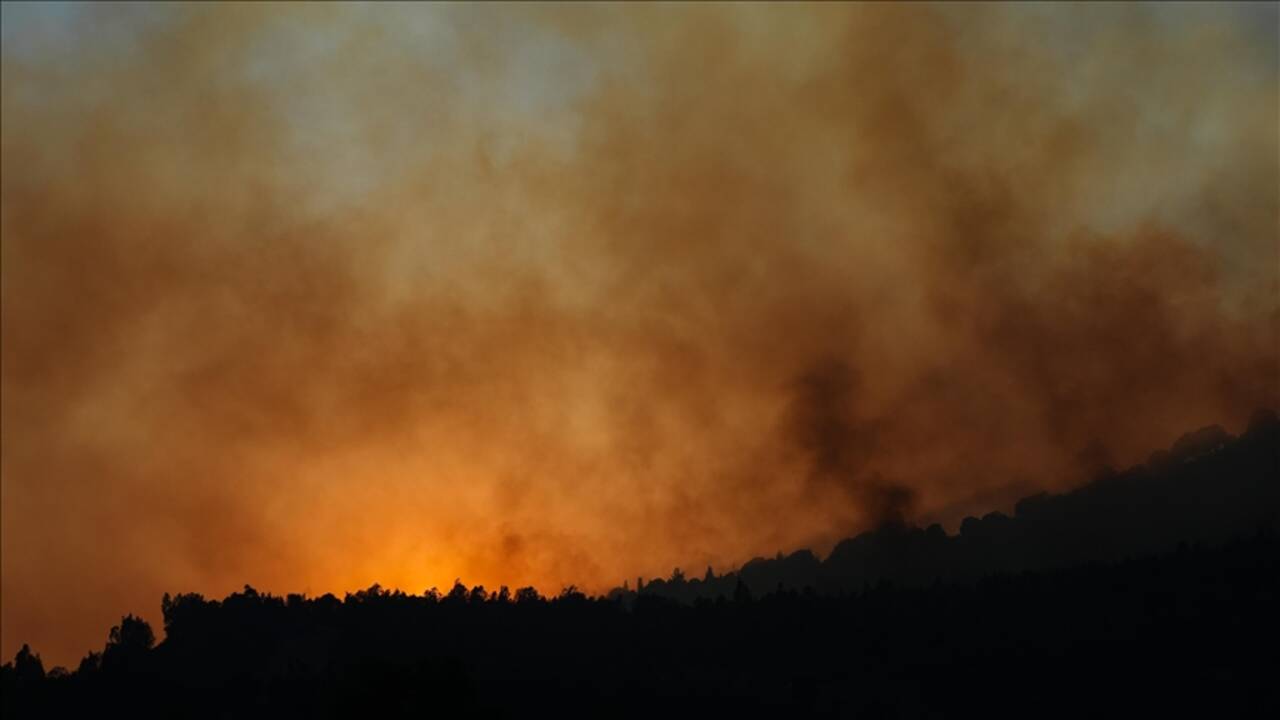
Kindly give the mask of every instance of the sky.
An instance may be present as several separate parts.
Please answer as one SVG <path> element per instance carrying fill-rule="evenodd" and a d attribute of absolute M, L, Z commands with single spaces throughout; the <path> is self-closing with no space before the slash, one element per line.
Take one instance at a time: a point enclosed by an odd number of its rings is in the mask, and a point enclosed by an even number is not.
<path fill-rule="evenodd" d="M 346 592 L 378 584 L 412 592 L 464 583 L 600 591 L 636 577 L 731 569 L 756 556 L 808 547 L 824 553 L 839 539 L 891 520 L 955 528 L 964 516 L 1008 509 L 1018 497 L 1080 485 L 1104 467 L 1128 467 L 1187 431 L 1213 422 L 1239 433 L 1254 408 L 1280 405 L 1280 28 L 1276 5 L 1083 5 L 269 5 L 3 4 L 0 213 L 0 653 L 29 642 L 49 664 L 73 665 L 128 611 L 158 622 L 163 592 Z"/>

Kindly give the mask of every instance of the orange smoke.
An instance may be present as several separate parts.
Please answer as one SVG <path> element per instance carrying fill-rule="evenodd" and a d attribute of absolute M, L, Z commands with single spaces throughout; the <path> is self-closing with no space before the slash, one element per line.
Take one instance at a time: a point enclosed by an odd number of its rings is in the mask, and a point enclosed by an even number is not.
<path fill-rule="evenodd" d="M 1100 464 L 1130 465 L 1190 428 L 1219 421 L 1236 430 L 1255 406 L 1280 404 L 1276 37 L 1259 37 L 1233 8 L 857 6 L 797 7 L 79 7 L 38 23 L 7 5 L 3 73 L 3 345 L 3 654 L 28 641 L 52 661 L 72 663 L 127 611 L 154 613 L 163 591 L 223 594 L 247 582 L 270 592 L 353 590 L 377 582 L 416 591 L 453 582 L 601 589 L 627 579 L 831 542 L 883 519 L 954 522 L 1037 489 L 1077 483 Z"/>

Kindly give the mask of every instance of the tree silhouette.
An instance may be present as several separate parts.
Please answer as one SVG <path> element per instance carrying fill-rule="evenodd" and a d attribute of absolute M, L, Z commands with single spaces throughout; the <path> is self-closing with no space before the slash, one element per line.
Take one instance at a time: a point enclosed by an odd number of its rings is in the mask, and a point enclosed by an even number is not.
<path fill-rule="evenodd" d="M 13 665 L 15 680 L 22 686 L 37 684 L 46 677 L 42 661 L 39 655 L 32 652 L 28 645 L 24 643 L 14 658 Z"/>
<path fill-rule="evenodd" d="M 123 617 L 120 624 L 111 628 L 107 643 L 102 654 L 101 666 L 104 671 L 127 671 L 141 662 L 156 642 L 151 626 L 142 619 L 129 614 Z"/>

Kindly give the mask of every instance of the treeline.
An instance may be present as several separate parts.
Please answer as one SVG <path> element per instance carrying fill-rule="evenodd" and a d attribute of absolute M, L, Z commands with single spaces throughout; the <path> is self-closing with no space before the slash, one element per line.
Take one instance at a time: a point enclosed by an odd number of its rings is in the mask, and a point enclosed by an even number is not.
<path fill-rule="evenodd" d="M 1094 561 L 1110 561 L 1173 549 L 1180 542 L 1217 543 L 1280 523 L 1280 422 L 1272 410 L 1256 411 L 1243 435 L 1234 438 L 1219 426 L 1209 426 L 1183 436 L 1170 449 L 1154 452 L 1146 463 L 1120 472 L 1110 471 L 1086 486 L 1061 495 L 1038 494 L 1017 502 L 1013 517 L 999 512 L 964 519 L 957 535 L 948 535 L 939 524 L 924 528 L 890 525 L 840 542 L 824 560 L 808 550 L 749 561 L 737 571 L 717 575 L 709 567 L 701 577 L 687 577 L 678 569 L 668 578 L 614 589 L 609 595 L 629 599 L 639 592 L 687 601 L 733 594 L 740 583 L 757 595 L 783 588 L 813 588 L 820 593 L 848 593 L 883 580 L 920 586 L 938 580 L 971 580 L 998 572 L 1056 568 Z"/>
<path fill-rule="evenodd" d="M 1036 573 L 996 574 L 974 583 L 940 583 L 912 589 L 885 582 L 846 596 L 787 589 L 756 598 L 742 587 L 736 598 L 699 599 L 690 604 L 644 594 L 632 603 L 568 592 L 552 598 L 484 592 L 459 586 L 446 595 L 407 595 L 374 588 L 344 597 L 279 598 L 248 589 L 218 601 L 183 594 L 165 604 L 165 640 L 157 645 L 145 622 L 128 616 L 112 633 L 104 652 L 91 654 L 75 672 L 44 673 L 38 657 L 25 650 L 3 669 L 3 717 L 386 717 L 567 715 L 601 717 L 703 716 L 964 717 L 977 714 L 1049 717 L 1195 713 L 1218 717 L 1273 717 L 1278 703 L 1280 619 L 1280 538 L 1264 533 L 1215 547 L 1192 545 L 1158 556 Z"/>
<path fill-rule="evenodd" d="M 592 598 L 572 588 L 550 598 L 528 587 L 514 592 L 456 585 L 448 592 L 411 595 L 377 587 L 339 597 L 272 596 L 248 587 L 219 601 L 192 594 L 163 597 L 163 641 L 144 620 L 128 615 L 74 671 L 50 669 L 26 646 L 0 672 L 4 718 L 93 716 L 230 718 L 277 717 L 586 715 L 596 717 L 704 716 L 965 717 L 976 714 L 1060 717 L 1199 713 L 1235 717 L 1274 717 L 1280 673 L 1280 538 L 1267 518 L 1274 518 L 1278 425 L 1274 413 L 1261 413 L 1239 439 L 1211 430 L 1193 434 L 1143 468 L 1117 473 L 1075 493 L 1023 501 L 1014 517 L 969 522 L 955 538 L 934 530 L 892 528 L 844 542 L 825 561 L 804 561 L 804 573 L 787 576 L 791 559 L 755 562 L 738 573 L 697 581 L 672 580 L 647 584 L 643 590 Z M 831 568 L 847 568 L 852 579 L 832 582 Z M 1204 517 L 1190 525 L 1178 520 L 1193 514 L 1193 502 Z M 1046 570 L 1021 569 L 1041 561 Z"/>

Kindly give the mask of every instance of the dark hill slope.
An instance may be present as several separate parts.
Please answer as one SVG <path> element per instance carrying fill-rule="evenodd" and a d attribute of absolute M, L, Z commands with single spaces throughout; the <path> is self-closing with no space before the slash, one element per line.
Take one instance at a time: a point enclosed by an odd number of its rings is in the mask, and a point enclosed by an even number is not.
<path fill-rule="evenodd" d="M 1185 435 L 1168 450 L 1154 453 L 1146 464 L 1103 476 L 1078 489 L 1059 495 L 1040 494 L 1018 501 L 1013 517 L 995 511 L 981 518 L 965 518 L 957 535 L 947 535 L 938 524 L 925 528 L 890 526 L 841 541 L 823 561 L 806 549 L 773 559 L 755 558 L 737 571 L 690 580 L 679 574 L 645 584 L 640 592 L 686 601 L 699 597 L 734 596 L 739 582 L 756 595 L 782 588 L 813 588 L 823 593 L 849 592 L 884 581 L 917 586 L 939 580 L 973 579 L 996 572 L 1058 568 L 1088 562 L 1104 562 L 1175 549 L 1179 543 L 1218 543 L 1280 523 L 1280 422 L 1273 411 L 1258 411 L 1242 436 L 1234 437 L 1215 425 Z M 634 599 L 635 590 L 615 589 L 611 596 Z"/>
<path fill-rule="evenodd" d="M 190 593 L 163 599 L 164 635 L 159 643 L 148 624 L 129 615 L 110 632 L 106 648 L 85 658 L 75 672 L 49 671 L 27 647 L 0 670 L 3 718 L 455 717 L 1032 717 L 1277 716 L 1280 669 L 1280 534 L 1276 533 L 1277 419 L 1264 412 L 1239 439 L 1211 429 L 1192 434 L 1150 463 L 1060 496 L 1042 496 L 1019 503 L 1016 514 L 968 521 L 956 537 L 931 529 L 889 528 L 846 541 L 822 562 L 809 553 L 750 564 L 739 573 L 701 581 L 652 583 L 643 593 L 592 598 L 570 590 L 548 599 L 527 587 L 513 594 L 457 585 L 447 594 L 408 595 L 375 587 L 343 597 L 270 596 L 248 588 L 218 601 Z"/>

